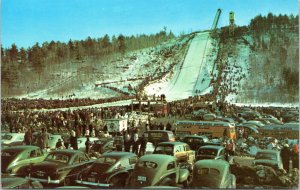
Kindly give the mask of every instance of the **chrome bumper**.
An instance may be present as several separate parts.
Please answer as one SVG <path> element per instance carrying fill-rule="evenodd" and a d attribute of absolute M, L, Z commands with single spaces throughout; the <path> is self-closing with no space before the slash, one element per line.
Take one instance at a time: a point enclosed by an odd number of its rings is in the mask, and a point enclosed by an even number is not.
<path fill-rule="evenodd" d="M 75 180 L 76 183 L 86 185 L 97 186 L 104 187 L 108 187 L 111 185 L 109 184 L 102 183 L 90 182 L 78 180 Z"/>
<path fill-rule="evenodd" d="M 46 179 L 37 178 L 31 177 L 26 176 L 25 179 L 28 179 L 34 181 L 38 181 L 43 183 L 54 184 L 59 184 L 60 182 L 60 180 L 56 180 Z"/>

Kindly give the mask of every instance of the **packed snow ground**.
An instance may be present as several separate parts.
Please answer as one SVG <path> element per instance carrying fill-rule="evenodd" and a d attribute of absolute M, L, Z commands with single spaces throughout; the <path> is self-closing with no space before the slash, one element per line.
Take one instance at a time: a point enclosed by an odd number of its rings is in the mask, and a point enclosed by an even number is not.
<path fill-rule="evenodd" d="M 202 92 L 206 90 L 209 86 L 211 78 L 210 75 L 213 63 L 213 59 L 208 59 L 207 57 L 210 52 L 212 40 L 209 36 L 209 32 L 201 32 L 196 35 L 193 39 L 189 46 L 188 52 L 184 58 L 183 64 L 178 64 L 175 68 L 174 74 L 169 79 L 165 78 L 155 83 L 148 85 L 145 89 L 146 94 L 150 96 L 154 94 L 158 95 L 165 94 L 167 101 L 179 100 L 187 98 L 196 94 L 195 90 Z M 207 93 L 210 91 L 206 91 Z"/>

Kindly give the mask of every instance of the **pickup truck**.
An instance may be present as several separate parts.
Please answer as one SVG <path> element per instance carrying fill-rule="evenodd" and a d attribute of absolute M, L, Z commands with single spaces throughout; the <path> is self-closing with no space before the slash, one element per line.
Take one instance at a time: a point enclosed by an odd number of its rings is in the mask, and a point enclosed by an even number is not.
<path fill-rule="evenodd" d="M 192 164 L 191 165 L 195 162 L 195 151 L 191 150 L 190 147 L 187 143 L 181 142 L 162 142 L 158 144 L 157 144 L 153 153 L 154 154 L 164 154 L 174 156 L 176 157 L 177 162 L 182 163 Z"/>

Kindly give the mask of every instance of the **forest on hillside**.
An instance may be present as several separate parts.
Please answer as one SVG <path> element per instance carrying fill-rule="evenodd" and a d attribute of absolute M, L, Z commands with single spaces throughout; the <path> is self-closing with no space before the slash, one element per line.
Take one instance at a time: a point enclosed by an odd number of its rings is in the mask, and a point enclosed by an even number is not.
<path fill-rule="evenodd" d="M 252 19 L 248 26 L 236 27 L 233 36 L 229 36 L 228 27 L 223 27 L 220 36 L 220 43 L 224 46 L 222 54 L 232 56 L 237 64 L 242 64 L 238 61 L 246 62 L 249 68 L 248 72 L 247 81 L 244 85 L 236 84 L 241 86 L 243 94 L 240 94 L 240 101 L 242 102 L 254 99 L 259 102 L 298 102 L 299 96 L 299 25 L 298 16 L 290 15 L 274 15 L 270 13 L 266 16 L 259 15 Z"/>

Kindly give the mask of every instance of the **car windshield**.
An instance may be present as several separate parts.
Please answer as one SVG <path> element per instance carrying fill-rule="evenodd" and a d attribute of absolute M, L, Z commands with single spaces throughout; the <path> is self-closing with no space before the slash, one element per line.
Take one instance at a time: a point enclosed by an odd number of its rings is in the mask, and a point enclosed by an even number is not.
<path fill-rule="evenodd" d="M 142 167 L 154 169 L 157 168 L 157 163 L 149 161 L 139 161 L 137 165 L 138 167 Z"/>
<path fill-rule="evenodd" d="M 98 159 L 97 160 L 95 163 L 99 163 L 112 165 L 113 164 L 117 162 L 117 159 L 109 157 L 101 157 Z"/>
<path fill-rule="evenodd" d="M 199 149 L 199 150 L 198 154 L 201 155 L 210 155 L 214 156 L 217 155 L 217 150 L 215 149 Z"/>
<path fill-rule="evenodd" d="M 256 159 L 260 159 L 273 160 L 277 160 L 277 159 L 275 154 L 265 153 L 257 153 L 257 154 L 255 158 Z"/>
<path fill-rule="evenodd" d="M 2 139 L 3 140 L 11 140 L 12 139 L 12 135 L 7 135 L 7 134 L 3 136 Z"/>
<path fill-rule="evenodd" d="M 68 163 L 70 158 L 68 158 L 70 157 L 64 154 L 54 153 L 50 154 L 52 153 L 50 153 L 45 160 L 48 161 L 54 161 L 64 163 Z"/>
<path fill-rule="evenodd" d="M 155 150 L 154 152 L 157 154 L 162 154 L 173 155 L 173 146 L 169 145 L 158 145 Z"/>

